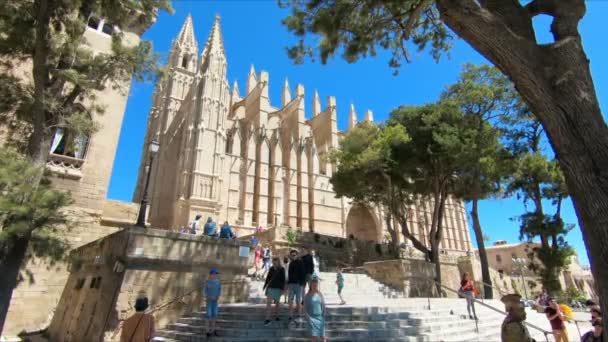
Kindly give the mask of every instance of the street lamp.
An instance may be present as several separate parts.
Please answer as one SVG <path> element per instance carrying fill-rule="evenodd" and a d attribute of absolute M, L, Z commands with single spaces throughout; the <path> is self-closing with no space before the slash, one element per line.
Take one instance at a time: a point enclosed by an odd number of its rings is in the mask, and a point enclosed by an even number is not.
<path fill-rule="evenodd" d="M 512 262 L 518 267 L 522 283 L 524 289 L 525 299 L 528 300 L 528 297 L 527 290 L 523 274 L 523 270 L 526 266 L 526 260 L 522 258 L 512 258 Z"/>
<path fill-rule="evenodd" d="M 150 158 L 149 164 L 146 167 L 146 181 L 142 198 L 140 205 L 136 226 L 141 227 L 145 227 L 146 215 L 146 211 L 149 200 L 148 199 L 148 190 L 151 172 L 152 172 L 152 166 L 155 154 L 159 151 L 159 142 L 156 140 L 154 140 L 149 143 L 148 149 Z"/>

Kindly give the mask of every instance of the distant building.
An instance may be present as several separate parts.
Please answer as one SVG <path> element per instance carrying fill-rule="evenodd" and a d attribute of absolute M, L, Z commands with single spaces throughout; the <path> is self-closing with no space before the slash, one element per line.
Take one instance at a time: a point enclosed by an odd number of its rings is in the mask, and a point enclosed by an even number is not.
<path fill-rule="evenodd" d="M 501 275 L 506 275 L 516 278 L 522 275 L 527 279 L 533 278 L 536 283 L 540 284 L 540 279 L 528 266 L 533 262 L 538 265 L 543 265 L 537 258 L 533 256 L 533 249 L 540 246 L 540 243 L 535 243 L 523 242 L 510 244 L 503 240 L 498 240 L 491 246 L 486 246 L 487 257 L 489 266 Z M 571 259 L 568 267 L 560 274 L 559 279 L 563 289 L 574 287 L 583 292 L 590 298 L 596 296 L 593 278 L 589 268 L 584 268 L 578 263 L 578 258 L 575 254 Z M 539 292 L 540 286 L 532 291 L 533 292 Z"/>

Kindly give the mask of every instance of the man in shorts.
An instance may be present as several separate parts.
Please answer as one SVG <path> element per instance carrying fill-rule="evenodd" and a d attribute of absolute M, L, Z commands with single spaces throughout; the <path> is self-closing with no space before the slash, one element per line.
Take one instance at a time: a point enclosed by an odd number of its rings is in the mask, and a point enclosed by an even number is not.
<path fill-rule="evenodd" d="M 288 290 L 289 316 L 289 322 L 292 322 L 293 318 L 293 304 L 295 299 L 297 315 L 301 317 L 302 311 L 301 303 L 302 299 L 302 286 L 305 281 L 305 274 L 304 265 L 301 259 L 299 259 L 297 250 L 291 250 L 289 257 L 290 260 L 288 270 L 288 280 L 287 284 Z"/>

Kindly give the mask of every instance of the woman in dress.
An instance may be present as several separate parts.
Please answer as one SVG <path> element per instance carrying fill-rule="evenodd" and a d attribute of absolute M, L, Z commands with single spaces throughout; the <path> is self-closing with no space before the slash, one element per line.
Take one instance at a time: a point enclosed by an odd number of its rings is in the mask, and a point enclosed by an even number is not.
<path fill-rule="evenodd" d="M 460 291 L 466 300 L 467 306 L 467 311 L 470 319 L 477 319 L 475 310 L 474 301 L 474 283 L 469 273 L 466 272 L 462 275 Z"/>
<path fill-rule="evenodd" d="M 309 284 L 309 291 L 304 299 L 304 310 L 308 319 L 309 331 L 311 337 L 311 341 L 317 341 L 324 342 L 326 341 L 325 332 L 325 323 L 324 319 L 325 313 L 325 304 L 323 296 L 319 290 L 319 278 L 314 275 Z"/>

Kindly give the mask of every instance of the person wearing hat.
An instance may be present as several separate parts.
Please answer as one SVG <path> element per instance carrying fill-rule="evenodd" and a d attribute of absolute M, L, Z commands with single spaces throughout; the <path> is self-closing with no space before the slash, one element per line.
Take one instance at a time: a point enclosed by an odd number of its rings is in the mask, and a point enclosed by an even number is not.
<path fill-rule="evenodd" d="M 147 342 L 151 341 L 155 333 L 155 321 L 153 315 L 145 313 L 145 312 L 149 305 L 148 298 L 145 296 L 139 296 L 136 300 L 134 305 L 136 312 L 130 317 L 123 322 L 120 342 Z"/>
<path fill-rule="evenodd" d="M 517 294 L 509 294 L 502 297 L 501 300 L 505 305 L 505 310 L 507 314 L 502 324 L 501 331 L 501 342 L 534 342 L 535 340 L 531 338 L 529 332 L 524 323 L 526 316 L 525 307 L 521 300 L 521 296 Z"/>
<path fill-rule="evenodd" d="M 308 323 L 309 333 L 311 337 L 311 341 L 319 341 L 326 342 L 325 331 L 325 322 L 324 318 L 325 314 L 325 303 L 324 298 L 319 289 L 319 280 L 318 276 L 313 276 L 309 283 L 309 290 L 304 299 L 304 310 L 308 319 Z"/>
<path fill-rule="evenodd" d="M 207 337 L 210 337 L 213 333 L 213 335 L 218 336 L 216 329 L 215 331 L 216 322 L 218 315 L 218 301 L 221 294 L 221 283 L 218 277 L 219 273 L 216 268 L 211 268 L 209 275 L 209 279 L 205 283 L 203 290 L 203 294 L 206 298 L 206 306 L 207 312 L 208 326 Z"/>

